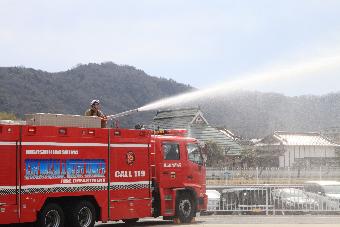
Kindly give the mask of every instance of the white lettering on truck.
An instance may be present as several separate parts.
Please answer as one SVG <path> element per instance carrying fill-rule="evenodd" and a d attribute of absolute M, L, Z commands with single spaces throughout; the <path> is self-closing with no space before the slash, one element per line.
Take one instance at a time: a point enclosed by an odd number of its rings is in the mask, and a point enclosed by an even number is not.
<path fill-rule="evenodd" d="M 125 178 L 140 177 L 144 177 L 146 176 L 145 172 L 146 174 L 145 170 L 129 171 L 124 170 L 122 171 L 115 171 L 114 176 L 117 178 Z"/>
<path fill-rule="evenodd" d="M 169 168 L 181 168 L 181 163 L 164 163 L 164 167 Z"/>
<path fill-rule="evenodd" d="M 29 155 L 78 155 L 79 153 L 79 151 L 77 150 L 26 150 L 26 154 Z"/>

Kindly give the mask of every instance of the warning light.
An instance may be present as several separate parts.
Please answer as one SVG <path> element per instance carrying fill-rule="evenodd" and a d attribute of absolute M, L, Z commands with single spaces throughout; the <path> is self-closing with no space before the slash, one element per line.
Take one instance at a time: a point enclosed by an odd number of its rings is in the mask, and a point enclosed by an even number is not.
<path fill-rule="evenodd" d="M 95 130 L 88 130 L 88 134 L 92 136 L 96 135 L 95 134 Z"/>
<path fill-rule="evenodd" d="M 116 136 L 120 136 L 121 134 L 121 132 L 119 131 L 114 131 L 114 135 Z"/>
<path fill-rule="evenodd" d="M 29 127 L 28 129 L 28 133 L 31 134 L 35 134 L 36 132 L 36 128 L 34 127 Z"/>
<path fill-rule="evenodd" d="M 65 128 L 60 128 L 58 132 L 59 132 L 60 135 L 66 135 L 67 133 L 67 129 Z"/>

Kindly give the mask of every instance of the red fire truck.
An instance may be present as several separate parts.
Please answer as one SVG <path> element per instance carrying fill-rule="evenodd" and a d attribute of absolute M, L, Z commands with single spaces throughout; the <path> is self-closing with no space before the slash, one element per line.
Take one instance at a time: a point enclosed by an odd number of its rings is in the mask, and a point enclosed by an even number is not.
<path fill-rule="evenodd" d="M 191 222 L 196 213 L 207 208 L 207 197 L 205 193 L 205 170 L 204 161 L 197 140 L 183 136 L 184 130 L 166 130 L 161 133 L 156 133 L 151 130 L 133 130 L 114 128 L 89 128 L 46 126 L 18 125 L 0 124 L 0 224 L 36 222 L 38 226 L 49 227 L 60 227 L 64 226 L 85 227 L 94 226 L 95 221 L 105 222 L 122 220 L 128 223 L 136 222 L 139 218 L 162 216 L 166 219 L 174 219 L 184 223 Z"/>

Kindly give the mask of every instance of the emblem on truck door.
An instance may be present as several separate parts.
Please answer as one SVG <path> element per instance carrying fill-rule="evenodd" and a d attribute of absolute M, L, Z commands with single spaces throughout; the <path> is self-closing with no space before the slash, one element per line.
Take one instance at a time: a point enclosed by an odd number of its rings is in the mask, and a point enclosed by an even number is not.
<path fill-rule="evenodd" d="M 135 161 L 135 156 L 134 152 L 130 151 L 126 153 L 126 163 L 129 165 L 133 165 L 133 164 Z"/>

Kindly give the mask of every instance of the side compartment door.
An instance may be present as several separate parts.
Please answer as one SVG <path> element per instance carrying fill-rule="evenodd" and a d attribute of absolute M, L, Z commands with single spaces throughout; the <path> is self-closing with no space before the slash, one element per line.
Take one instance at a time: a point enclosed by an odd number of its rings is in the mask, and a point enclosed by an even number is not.
<path fill-rule="evenodd" d="M 110 220 L 116 220 L 138 218 L 151 216 L 152 211 L 151 202 L 152 204 L 151 193 L 150 168 L 150 155 L 149 153 L 150 139 L 149 135 L 141 130 L 126 130 L 120 129 L 110 134 L 111 139 L 110 144 Z"/>
<path fill-rule="evenodd" d="M 19 164 L 20 132 L 20 126 L 8 125 L 0 125 L 0 210 L 1 208 L 0 217 L 0 224 L 5 223 L 7 219 L 9 221 L 14 221 L 18 219 L 17 205 L 19 204 L 18 196 L 19 176 L 20 167 Z M 1 215 L 5 215 L 4 217 Z"/>
<path fill-rule="evenodd" d="M 22 137 L 21 163 L 22 167 L 21 180 L 21 209 L 20 222 L 30 222 L 35 221 L 38 212 L 41 208 L 47 198 L 67 196 L 93 196 L 101 209 L 100 215 L 105 221 L 107 218 L 107 203 L 108 191 L 107 172 L 108 138 L 107 129 L 46 126 L 23 126 Z"/>

